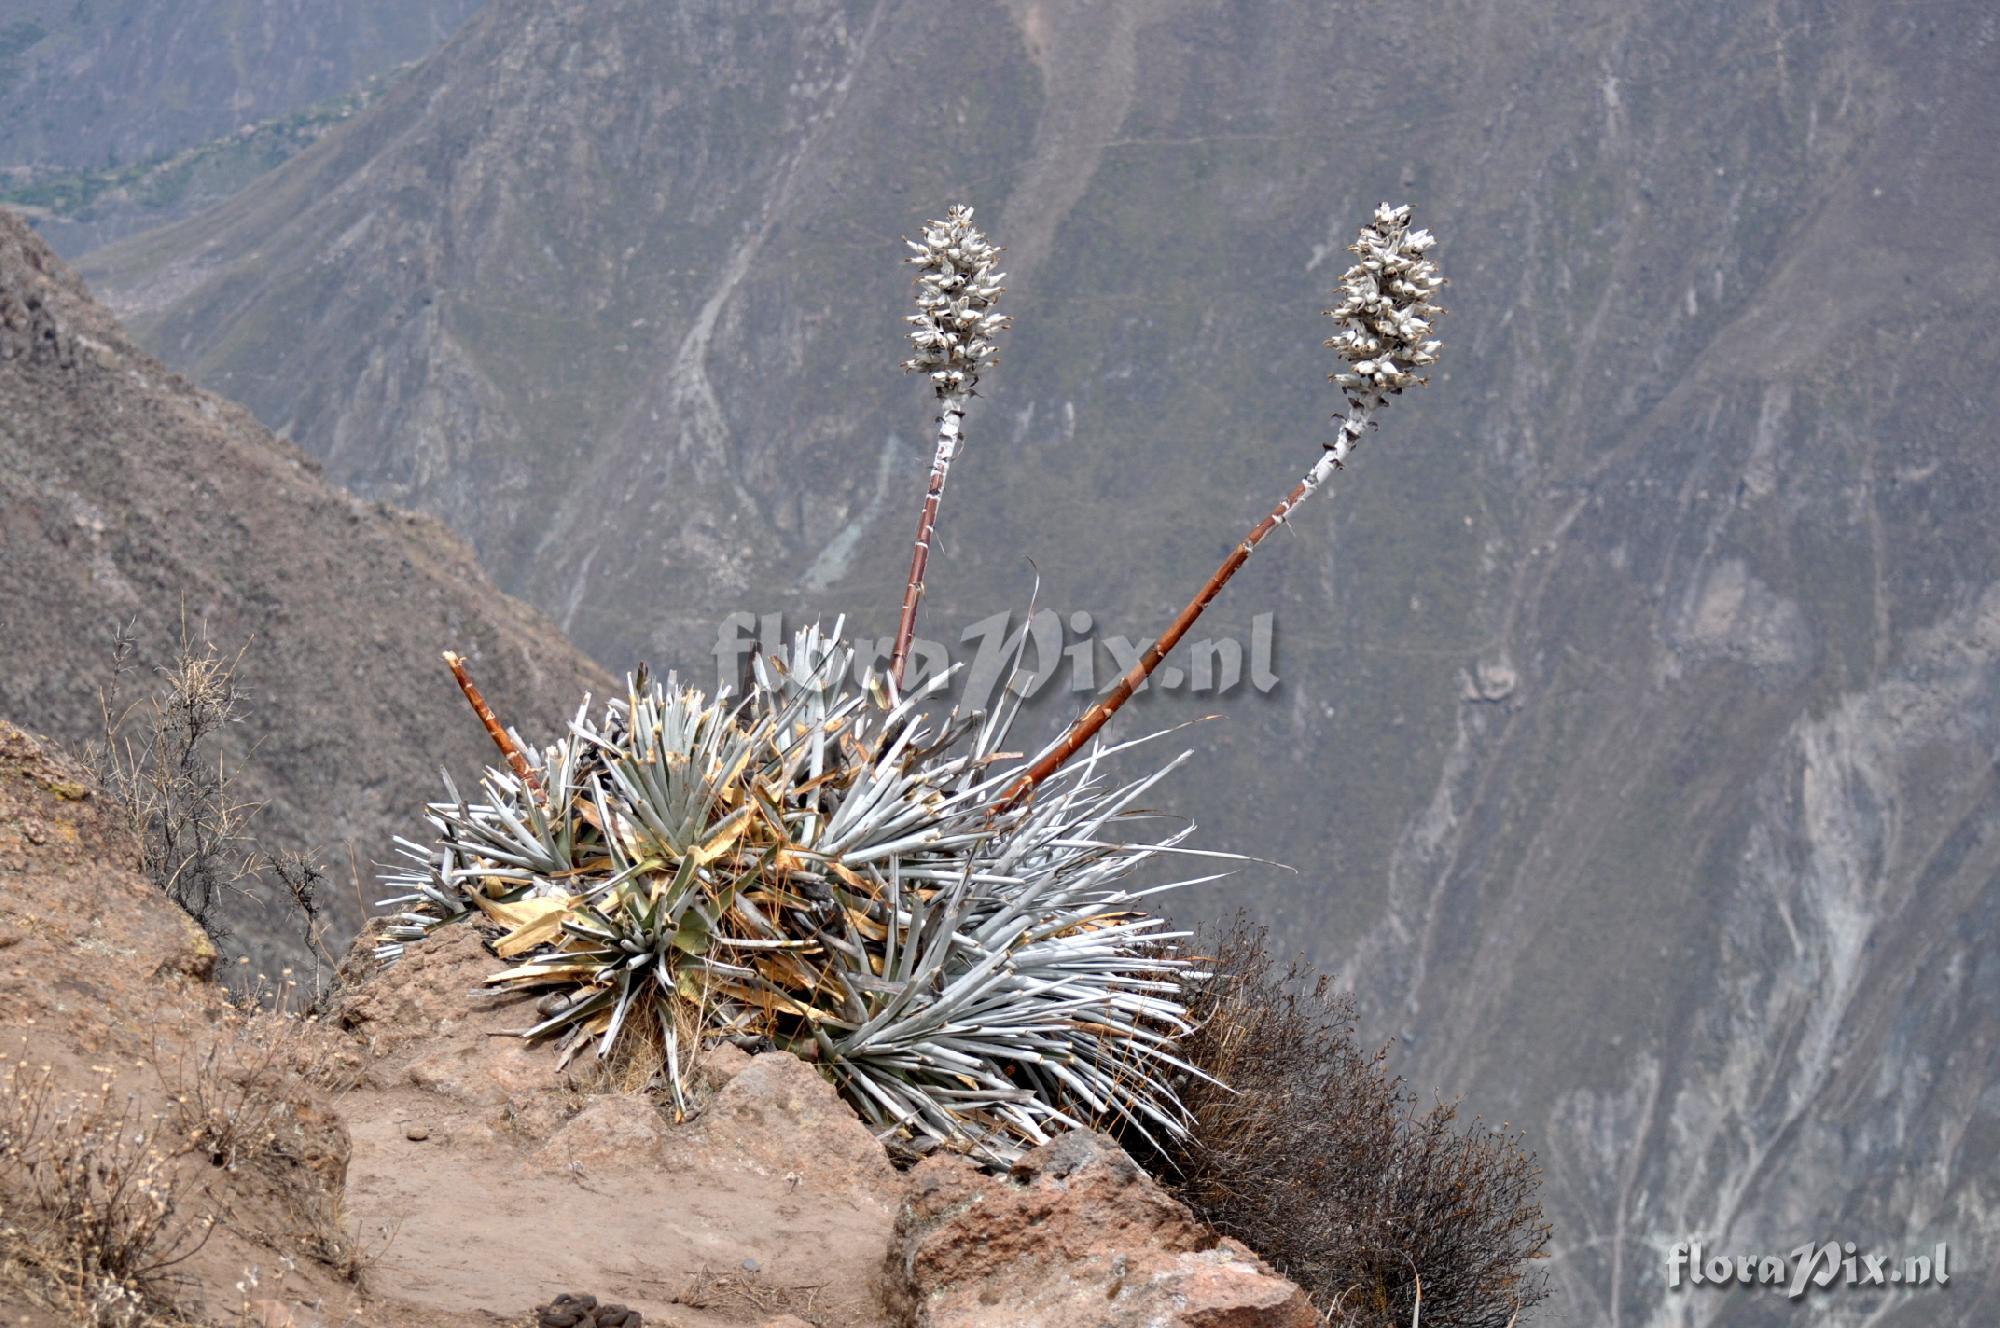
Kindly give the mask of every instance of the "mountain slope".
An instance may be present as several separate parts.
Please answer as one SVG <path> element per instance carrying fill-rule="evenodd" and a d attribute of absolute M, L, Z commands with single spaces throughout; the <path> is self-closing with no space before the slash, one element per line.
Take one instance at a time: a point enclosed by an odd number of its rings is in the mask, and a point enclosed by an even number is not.
<path fill-rule="evenodd" d="M 1009 251 L 1011 332 L 954 472 L 926 618 L 943 635 L 1026 600 L 1033 556 L 1043 603 L 1144 640 L 1312 456 L 1332 406 L 1319 312 L 1352 228 L 1380 198 L 1415 198 L 1453 281 L 1439 381 L 1395 410 L 1331 495 L 1255 559 L 1213 612 L 1247 641 L 1253 611 L 1276 605 L 1278 690 L 1143 698 L 1122 731 L 1220 709 L 1199 766 L 1159 794 L 1208 822 L 1205 840 L 1297 864 L 1183 900 L 1189 912 L 1249 904 L 1355 985 L 1414 1073 L 1528 1127 L 1549 1161 L 1563 1285 L 1576 1322 L 1645 1325 L 1790 1322 L 1783 1296 L 1665 1289 L 1673 1242 L 1752 1254 L 1834 1237 L 1885 1250 L 1976 1238 L 1999 1196 L 1991 939 L 2000 875 L 1993 718 L 2000 694 L 1992 417 L 2000 341 L 1983 312 L 2000 283 L 1996 45 L 1982 9 L 1554 3 L 1523 19 L 1484 7 L 1017 4 L 938 13 L 919 5 L 807 3 L 779 22 L 741 4 L 498 3 L 358 121 L 210 215 L 94 255 L 91 266 L 160 354 L 244 401 L 362 491 L 421 506 L 467 534 L 502 585 L 542 605 L 598 658 L 706 665 L 726 613 L 851 611 L 866 635 L 888 630 L 926 447 L 923 392 L 895 375 L 905 281 L 894 236 L 963 197 Z M 1973 1323 L 1991 1275 L 1968 1265 L 1950 1293 L 1830 1294 L 1825 1323 Z"/>
<path fill-rule="evenodd" d="M 149 0 L 15 0 L 0 23 L 0 162 L 85 168 L 161 156 L 346 91 L 367 77 L 428 54 L 479 7 L 481 0 L 401 0 L 331 6 L 303 5 L 287 0 L 201 0 L 172 4 Z"/>
<path fill-rule="evenodd" d="M 45 223 L 63 251 L 71 253 L 214 201 L 312 139 L 319 123 L 341 112 L 327 102 L 432 51 L 478 6 L 481 0 L 390 0 L 386 3 L 301 4 L 293 0 L 88 0 L 15 0 L 0 9 L 0 201 L 48 204 L 53 214 Z"/>
<path fill-rule="evenodd" d="M 309 458 L 262 429 L 243 409 L 197 389 L 136 349 L 80 282 L 17 217 L 0 210 L 0 710 L 74 743 L 98 733 L 97 688 L 109 681 L 114 636 L 131 624 L 147 666 L 167 658 L 180 636 L 182 615 L 227 649 L 246 645 L 239 673 L 249 712 L 230 749 L 248 763 L 239 792 L 270 804 L 254 826 L 274 846 L 314 846 L 329 860 L 336 945 L 358 925 L 360 908 L 347 882 L 350 848 L 363 868 L 389 856 L 390 835 L 420 827 L 420 803 L 436 794 L 438 767 L 471 773 L 492 754 L 438 655 L 457 648 L 510 722 L 547 725 L 570 713 L 589 687 L 602 692 L 608 680 L 535 611 L 495 590 L 465 546 L 433 520 L 353 498 L 325 481 Z M 292 952 L 285 919 L 250 914 L 240 923 L 260 959 Z M 128 699 L 146 685 L 143 676 L 124 684 Z"/>

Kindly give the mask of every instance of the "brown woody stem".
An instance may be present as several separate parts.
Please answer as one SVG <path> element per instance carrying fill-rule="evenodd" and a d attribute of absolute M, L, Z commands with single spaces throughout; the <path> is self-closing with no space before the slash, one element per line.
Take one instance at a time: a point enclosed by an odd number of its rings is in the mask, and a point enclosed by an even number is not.
<path fill-rule="evenodd" d="M 443 657 L 470 705 L 510 767 L 538 802 L 545 801 L 545 795 L 539 780 L 517 745 L 501 724 L 464 667 L 462 658 L 454 652 L 445 651 Z"/>
<path fill-rule="evenodd" d="M 934 471 L 930 486 L 922 509 L 890 667 L 890 674 L 899 692 L 904 689 L 909 649 L 912 642 L 932 533 L 941 498 L 943 476 Z"/>
<path fill-rule="evenodd" d="M 1296 507 L 1318 487 L 1318 471 L 1299 483 L 1229 554 L 1192 599 L 1117 683 L 1072 724 L 1060 740 L 1011 785 L 1000 802 L 1002 810 L 1017 806 L 1044 780 L 1057 771 L 1101 729 L 1111 716 L 1135 694 L 1262 541 L 1284 521 Z"/>
<path fill-rule="evenodd" d="M 917 530 L 890 667 L 891 679 L 899 692 L 905 687 L 908 661 L 936 519 L 950 464 L 960 441 L 960 425 L 963 415 L 963 398 L 947 399 L 939 422 L 940 432 Z"/>

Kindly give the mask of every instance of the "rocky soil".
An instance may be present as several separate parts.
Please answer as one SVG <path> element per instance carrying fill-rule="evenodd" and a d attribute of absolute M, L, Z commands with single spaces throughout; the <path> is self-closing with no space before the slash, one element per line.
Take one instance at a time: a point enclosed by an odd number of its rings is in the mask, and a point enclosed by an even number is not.
<path fill-rule="evenodd" d="M 960 1159 L 931 1158 L 905 1176 L 817 1071 L 788 1054 L 710 1053 L 693 1116 L 677 1122 L 650 1096 L 621 1090 L 593 1069 L 558 1072 L 552 1052 L 504 1036 L 530 1013 L 518 999 L 478 996 L 480 980 L 500 967 L 471 927 L 450 928 L 386 968 L 357 946 L 323 1020 L 243 1013 L 210 978 L 216 954 L 189 921 L 130 868 L 88 775 L 46 743 L 0 722 L 0 1045 L 10 1086 L 46 1071 L 62 1094 L 108 1092 L 160 1126 L 189 1218 L 218 1213 L 216 1232 L 163 1286 L 199 1324 L 469 1328 L 630 1324 L 629 1311 L 656 1328 L 1071 1328 L 1306 1328 L 1315 1321 L 1300 1292 L 1239 1245 L 1202 1228 L 1105 1137 L 1072 1134 L 1028 1155 L 1009 1177 L 985 1175 Z M 61 1324 L 61 1296 L 19 1256 L 18 1230 L 38 1220 L 18 1170 L 0 1162 L 0 1311 L 11 1323 Z M 251 1121 L 224 1158 L 176 1103 L 232 1092 L 230 1121 Z"/>
<path fill-rule="evenodd" d="M 172 1296 L 203 1321 L 232 1323 L 274 1296 L 311 1298 L 339 1321 L 361 1294 L 345 1274 L 358 1256 L 339 1202 L 352 1152 L 335 1102 L 361 1058 L 320 1029 L 246 1014 L 227 1001 L 213 978 L 218 954 L 198 928 L 136 871 L 112 817 L 84 771 L 48 743 L 0 721 L 0 1054 L 1 1212 L 0 1299 L 9 1320 L 47 1326 L 85 1322 L 83 1301 L 24 1257 L 20 1232 L 40 1230 L 44 1216 L 17 1158 L 56 1132 L 52 1122 L 102 1100 L 128 1123 L 118 1134 L 146 1141 L 126 1151 L 99 1148 L 96 1159 L 123 1158 L 113 1173 L 129 1187 L 142 1175 L 180 1195 L 163 1247 L 180 1250 L 197 1244 L 206 1215 L 222 1219 L 189 1259 L 161 1275 Z M 49 1094 L 41 1128 L 31 1128 L 37 1089 Z"/>

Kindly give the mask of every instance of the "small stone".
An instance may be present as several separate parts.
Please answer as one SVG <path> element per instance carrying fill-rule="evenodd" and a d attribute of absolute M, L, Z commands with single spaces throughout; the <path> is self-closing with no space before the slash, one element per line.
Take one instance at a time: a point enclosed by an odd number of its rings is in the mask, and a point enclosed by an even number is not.
<path fill-rule="evenodd" d="M 746 1257 L 741 1262 L 741 1267 L 746 1271 L 753 1273 L 759 1272 L 761 1268 L 760 1262 L 755 1257 Z"/>
<path fill-rule="evenodd" d="M 405 1138 L 413 1142 L 422 1142 L 429 1138 L 430 1132 L 426 1126 L 419 1124 L 411 1124 L 405 1128 Z"/>
<path fill-rule="evenodd" d="M 577 1328 L 581 1325 L 593 1325 L 597 1303 L 595 1296 L 564 1293 L 555 1297 L 553 1301 L 537 1308 L 535 1315 L 538 1328 Z"/>
<path fill-rule="evenodd" d="M 750 1064 L 752 1059 L 751 1053 L 740 1047 L 724 1042 L 702 1050 L 697 1063 L 700 1079 L 712 1090 L 719 1090 Z"/>

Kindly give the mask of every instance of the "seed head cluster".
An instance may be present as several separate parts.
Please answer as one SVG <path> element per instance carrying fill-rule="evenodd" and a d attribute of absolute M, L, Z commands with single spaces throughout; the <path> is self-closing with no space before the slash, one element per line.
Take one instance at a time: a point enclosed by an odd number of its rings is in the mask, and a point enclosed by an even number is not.
<path fill-rule="evenodd" d="M 1374 413 L 1406 387 L 1425 383 L 1424 369 L 1436 362 L 1440 342 L 1430 338 L 1433 322 L 1445 312 L 1433 299 L 1446 282 L 1428 255 L 1436 239 L 1427 229 L 1409 230 L 1412 208 L 1383 203 L 1350 248 L 1359 260 L 1342 276 L 1337 306 L 1324 312 L 1338 322 L 1339 330 L 1325 342 L 1347 365 L 1328 378 L 1343 390 L 1348 410 L 1339 421 L 1337 438 L 1326 445 L 1338 462 L 1374 421 Z"/>
<path fill-rule="evenodd" d="M 920 241 L 905 240 L 914 252 L 908 261 L 921 269 L 917 282 L 917 312 L 905 319 L 915 327 L 910 336 L 916 354 L 903 364 L 906 371 L 927 373 L 940 398 L 969 394 L 997 349 L 992 338 L 1007 325 L 1007 317 L 994 311 L 1005 274 L 994 270 L 999 251 L 972 222 L 973 208 L 955 205 L 943 220 L 928 224 Z"/>

